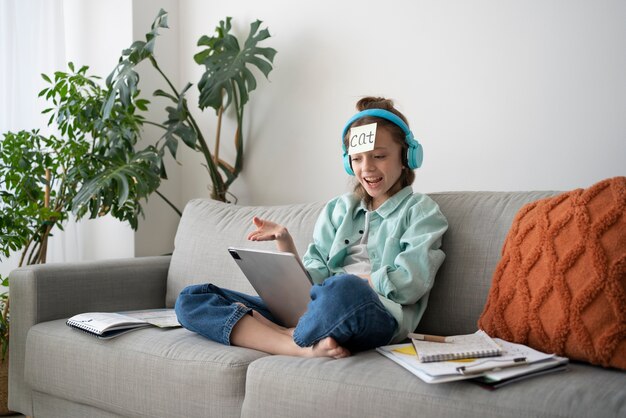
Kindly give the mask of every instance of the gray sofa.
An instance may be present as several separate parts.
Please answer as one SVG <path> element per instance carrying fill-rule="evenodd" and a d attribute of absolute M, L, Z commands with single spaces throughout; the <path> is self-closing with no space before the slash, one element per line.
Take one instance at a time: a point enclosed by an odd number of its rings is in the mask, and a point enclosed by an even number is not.
<path fill-rule="evenodd" d="M 166 330 L 147 328 L 105 342 L 66 327 L 65 318 L 86 311 L 115 311 L 172 306 L 179 291 L 188 284 L 208 282 L 246 292 L 253 291 L 225 250 L 229 245 L 254 245 L 273 249 L 273 243 L 252 244 L 245 241 L 254 214 L 285 224 L 295 237 L 299 252 L 304 253 L 322 203 L 269 207 L 232 206 L 202 199 L 189 202 L 179 223 L 173 256 L 68 264 L 54 264 L 18 269 L 11 274 L 10 408 L 33 417 L 300 417 L 453 417 L 626 417 L 626 372 L 572 362 L 568 371 L 528 380 L 490 392 L 468 382 L 429 385 L 374 351 L 364 352 L 345 359 L 308 359 L 269 355 L 249 349 L 219 345 L 182 328 Z M 502 245 L 514 215 L 523 204 L 553 194 L 549 192 L 453 192 L 432 194 L 451 225 L 442 242 L 447 257 L 438 274 L 425 316 L 417 330 L 427 333 L 448 335 L 473 332 L 484 304 Z"/>

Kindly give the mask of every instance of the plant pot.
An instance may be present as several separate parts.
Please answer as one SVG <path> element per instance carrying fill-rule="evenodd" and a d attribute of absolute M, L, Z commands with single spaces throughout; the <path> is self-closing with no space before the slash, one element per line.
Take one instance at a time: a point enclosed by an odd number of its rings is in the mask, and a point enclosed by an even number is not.
<path fill-rule="evenodd" d="M 8 354 L 5 359 L 0 361 L 0 415 L 4 416 L 5 415 L 13 414 L 13 412 L 8 409 L 8 367 L 9 359 L 8 361 Z"/>

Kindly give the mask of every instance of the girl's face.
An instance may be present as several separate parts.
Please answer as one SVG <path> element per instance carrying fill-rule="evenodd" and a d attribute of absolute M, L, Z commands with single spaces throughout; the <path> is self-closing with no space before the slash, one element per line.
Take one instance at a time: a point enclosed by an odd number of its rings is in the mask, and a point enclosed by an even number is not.
<path fill-rule="evenodd" d="M 402 146 L 397 142 L 393 138 L 386 128 L 379 127 L 376 134 L 376 141 L 374 150 L 357 154 L 351 156 L 352 167 L 356 178 L 373 200 L 371 210 L 375 210 L 390 197 L 398 191 L 399 186 L 396 184 L 402 173 L 403 168 L 401 157 Z"/>

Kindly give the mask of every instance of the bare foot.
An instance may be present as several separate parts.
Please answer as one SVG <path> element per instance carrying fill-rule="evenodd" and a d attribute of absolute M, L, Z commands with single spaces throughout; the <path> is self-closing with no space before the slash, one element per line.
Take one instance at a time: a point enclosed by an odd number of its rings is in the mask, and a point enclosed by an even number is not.
<path fill-rule="evenodd" d="M 350 356 L 351 354 L 347 349 L 339 345 L 334 338 L 330 337 L 326 337 L 311 347 L 310 346 L 312 357 L 331 357 L 336 359 L 343 358 Z"/>
<path fill-rule="evenodd" d="M 232 345 L 254 349 L 272 354 L 288 355 L 304 357 L 328 357 L 337 359 L 350 356 L 350 352 L 346 348 L 342 347 L 331 337 L 326 337 L 311 347 L 300 347 L 295 342 L 292 335 L 293 329 L 282 328 L 281 330 L 276 329 L 280 327 L 265 318 L 259 321 L 258 315 L 254 317 L 254 310 L 252 315 L 244 315 L 233 328 L 230 335 L 230 341 Z"/>

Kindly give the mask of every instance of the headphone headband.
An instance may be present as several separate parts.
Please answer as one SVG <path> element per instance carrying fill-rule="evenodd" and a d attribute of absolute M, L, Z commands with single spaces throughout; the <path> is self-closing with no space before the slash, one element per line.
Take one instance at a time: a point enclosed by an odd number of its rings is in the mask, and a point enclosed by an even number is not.
<path fill-rule="evenodd" d="M 343 139 L 347 132 L 353 123 L 357 120 L 369 116 L 382 118 L 390 121 L 400 127 L 404 132 L 406 136 L 411 136 L 412 138 L 412 133 L 406 123 L 399 117 L 395 114 L 387 110 L 381 109 L 375 108 L 377 109 L 367 109 L 360 112 L 351 117 L 346 124 L 343 130 L 342 137 Z"/>
<path fill-rule="evenodd" d="M 349 175 L 354 175 L 351 165 L 349 154 L 343 139 L 353 123 L 357 120 L 368 116 L 381 118 L 389 121 L 400 127 L 403 131 L 405 135 L 405 140 L 408 145 L 407 158 L 408 168 L 415 169 L 421 166 L 423 158 L 423 150 L 421 144 L 414 138 L 413 134 L 406 123 L 397 115 L 387 110 L 376 108 L 374 109 L 367 109 L 357 113 L 349 119 L 344 128 L 342 134 L 342 144 L 344 168 Z"/>

